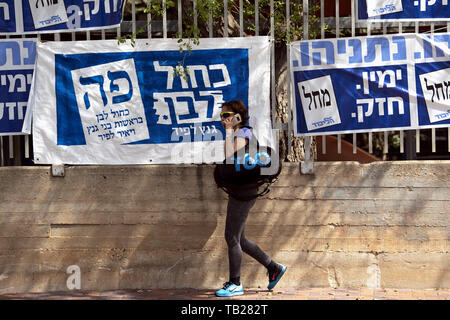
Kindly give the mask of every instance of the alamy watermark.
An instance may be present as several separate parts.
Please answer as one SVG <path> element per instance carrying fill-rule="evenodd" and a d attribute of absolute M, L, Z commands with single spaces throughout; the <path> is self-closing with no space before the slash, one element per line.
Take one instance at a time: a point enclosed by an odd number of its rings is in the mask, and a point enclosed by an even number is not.
<path fill-rule="evenodd" d="M 71 275 L 67 278 L 66 285 L 69 290 L 80 289 L 81 289 L 81 270 L 79 266 L 77 265 L 71 265 L 67 268 L 66 273 Z"/>
<path fill-rule="evenodd" d="M 179 134 L 179 131 L 174 130 L 171 136 L 171 142 L 175 142 L 170 154 L 171 162 L 181 164 L 198 164 L 202 163 L 206 164 L 221 163 L 225 158 L 224 148 L 225 140 L 224 133 L 220 130 L 211 130 L 207 131 L 201 130 L 202 125 L 198 124 L 191 130 L 185 134 Z M 271 141 L 271 149 L 275 152 L 271 152 L 270 148 L 262 143 L 258 146 L 250 139 L 247 150 L 241 149 L 237 151 L 236 157 L 229 157 L 225 160 L 227 164 L 234 164 L 236 167 L 236 172 L 240 170 L 242 165 L 246 170 L 251 170 L 257 165 L 261 166 L 261 175 L 272 175 L 277 172 L 280 164 L 278 149 L 279 133 L 279 129 L 271 129 L 267 140 Z"/>

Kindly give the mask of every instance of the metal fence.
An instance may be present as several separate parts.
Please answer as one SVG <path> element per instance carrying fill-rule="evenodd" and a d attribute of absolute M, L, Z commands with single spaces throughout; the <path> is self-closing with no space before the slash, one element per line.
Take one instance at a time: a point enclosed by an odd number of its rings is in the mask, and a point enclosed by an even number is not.
<path fill-rule="evenodd" d="M 450 32 L 450 22 L 417 22 L 409 23 L 375 22 L 359 23 L 356 18 L 356 0 L 285 0 L 284 14 L 287 32 L 291 27 L 291 18 L 300 3 L 303 7 L 303 39 L 309 39 L 309 28 L 318 28 L 317 38 L 333 38 L 380 34 L 386 34 Z M 336 136 L 337 154 L 343 154 L 342 143 L 352 144 L 351 153 L 356 154 L 360 149 L 372 154 L 377 154 L 381 160 L 408 159 L 450 159 L 450 128 L 374 133 L 362 133 Z M 151 4 L 151 0 L 129 0 L 126 4 L 124 20 L 119 28 L 97 31 L 28 35 L 27 38 L 36 38 L 41 41 L 64 41 L 116 39 L 118 37 L 135 33 L 140 29 L 145 30 L 136 37 L 140 38 L 171 38 L 183 31 L 183 20 L 186 1 L 176 0 L 175 7 L 163 11 L 162 15 L 157 17 L 144 13 L 142 9 Z M 216 22 L 210 14 L 207 24 L 201 27 L 207 32 L 200 37 L 218 37 L 264 35 L 275 36 L 274 0 L 262 5 L 262 0 L 223 0 L 223 17 Z M 27 135 L 18 135 L 14 136 L 0 136 L 0 166 L 33 165 L 32 137 Z M 287 132 L 288 150 L 291 150 L 293 140 L 292 131 L 292 103 L 288 98 L 288 112 L 285 123 L 276 122 L 277 106 L 275 96 L 275 49 L 273 45 L 271 61 L 271 102 L 273 127 Z M 305 138 L 305 157 L 308 161 L 313 155 L 316 160 L 327 153 L 327 137 L 323 136 L 314 138 Z M 254 5 L 254 16 L 250 17 L 251 21 L 245 21 L 244 10 L 245 5 Z M 310 139 L 320 140 L 320 149 L 312 153 Z M 287 91 L 288 97 L 291 89 L 289 77 L 287 77 Z M 315 25 L 311 24 L 313 14 L 319 22 Z M 197 1 L 191 0 L 191 5 L 195 12 Z M 260 18 L 262 13 L 268 14 L 264 22 Z M 249 33 L 248 25 L 255 25 Z M 318 6 L 318 11 L 312 11 L 313 6 Z M 285 57 L 288 63 L 289 51 Z M 162 0 L 162 4 L 166 6 L 166 0 Z M 194 24 L 198 17 L 194 14 Z M 16 38 L 16 36 L 6 36 L 6 38 Z M 289 62 L 286 69 L 289 75 Z"/>

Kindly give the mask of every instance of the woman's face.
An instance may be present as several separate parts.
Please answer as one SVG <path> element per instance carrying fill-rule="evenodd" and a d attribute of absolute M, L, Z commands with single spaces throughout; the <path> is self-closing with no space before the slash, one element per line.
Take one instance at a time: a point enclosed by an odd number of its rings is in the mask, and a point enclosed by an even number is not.
<path fill-rule="evenodd" d="M 232 116 L 231 116 L 227 118 L 223 118 L 221 117 L 222 126 L 225 128 L 227 127 L 226 122 L 227 121 L 229 122 L 232 118 Z M 221 113 L 224 112 L 233 112 L 232 109 L 226 106 L 223 106 Z"/>

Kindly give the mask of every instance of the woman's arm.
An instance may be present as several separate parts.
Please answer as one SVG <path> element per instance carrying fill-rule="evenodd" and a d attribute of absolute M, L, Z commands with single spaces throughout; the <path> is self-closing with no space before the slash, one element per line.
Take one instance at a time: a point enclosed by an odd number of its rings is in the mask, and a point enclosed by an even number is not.
<path fill-rule="evenodd" d="M 233 131 L 228 132 L 228 130 L 226 130 L 225 149 L 225 154 L 226 158 L 228 158 L 232 156 L 235 152 L 243 147 L 247 144 L 247 139 L 240 137 L 235 137 L 233 142 Z"/>

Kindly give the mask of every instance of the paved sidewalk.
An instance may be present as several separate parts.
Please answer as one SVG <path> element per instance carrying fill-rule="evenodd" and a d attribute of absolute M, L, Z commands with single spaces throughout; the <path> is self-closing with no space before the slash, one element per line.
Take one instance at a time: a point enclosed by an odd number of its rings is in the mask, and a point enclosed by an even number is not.
<path fill-rule="evenodd" d="M 353 289 L 314 288 L 294 289 L 286 289 L 288 288 L 271 291 L 260 289 L 249 289 L 245 290 L 245 295 L 225 299 L 242 300 L 450 300 L 450 289 L 427 289 L 423 290 L 411 289 L 369 289 L 365 288 Z M 72 291 L 41 293 L 22 293 L 0 294 L 0 300 L 14 299 L 27 300 L 221 300 L 214 295 L 214 290 L 201 290 L 187 289 L 159 290 L 127 290 L 101 291 L 84 291 L 76 290 Z"/>

